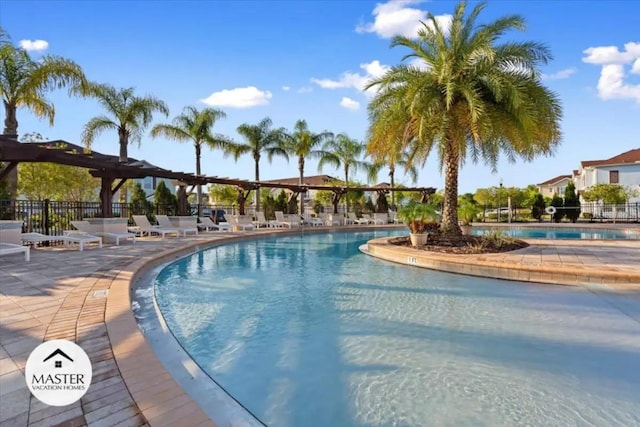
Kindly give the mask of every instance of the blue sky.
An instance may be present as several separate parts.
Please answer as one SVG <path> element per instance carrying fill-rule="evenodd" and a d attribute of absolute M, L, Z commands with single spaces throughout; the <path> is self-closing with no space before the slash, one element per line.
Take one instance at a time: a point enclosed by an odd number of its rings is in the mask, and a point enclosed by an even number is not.
<path fill-rule="evenodd" d="M 242 123 L 255 123 L 268 115 L 276 125 L 291 129 L 297 119 L 306 119 L 311 130 L 341 132 L 364 141 L 367 125 L 367 95 L 360 89 L 368 77 L 400 62 L 405 50 L 388 48 L 391 34 L 412 34 L 419 19 L 428 11 L 437 16 L 452 13 L 456 1 L 417 2 L 331 1 L 89 1 L 49 1 L 0 0 L 0 24 L 16 42 L 30 49 L 34 59 L 46 53 L 64 56 L 80 63 L 89 79 L 122 87 L 135 87 L 138 94 L 152 94 L 167 102 L 171 112 L 169 119 L 157 115 L 154 123 L 167 122 L 187 105 L 205 106 L 205 100 L 226 112 L 228 117 L 217 124 L 216 131 L 238 139 L 235 129 Z M 487 20 L 514 13 L 525 17 L 528 27 L 525 33 L 508 34 L 507 38 L 530 39 L 549 45 L 555 59 L 543 69 L 546 84 L 560 96 L 564 107 L 563 142 L 554 158 L 541 158 L 532 163 L 500 163 L 497 174 L 484 165 L 465 164 L 460 175 L 460 192 L 493 185 L 520 186 L 541 182 L 577 168 L 581 160 L 607 158 L 640 146 L 640 32 L 637 25 L 640 14 L 640 1 L 490 1 L 481 19 Z M 94 100 L 69 98 L 64 90 L 49 94 L 57 109 L 53 128 L 24 110 L 18 111 L 19 133 L 38 132 L 49 139 L 64 139 L 78 144 L 84 123 L 102 112 Z M 131 145 L 129 155 L 172 170 L 195 172 L 194 147 L 146 136 L 139 147 Z M 248 156 L 235 163 L 217 151 L 204 150 L 202 162 L 204 174 L 249 179 L 253 178 L 253 160 Z M 270 165 L 266 159 L 261 164 L 261 179 L 272 179 L 297 176 L 297 161 L 274 160 Z M 443 187 L 443 181 L 434 156 L 420 170 L 418 185 Z M 92 147 L 99 152 L 118 154 L 116 133 L 104 133 Z M 304 174 L 318 174 L 316 163 L 309 161 Z M 327 167 L 322 172 L 341 177 L 341 172 Z M 387 180 L 383 171 L 378 181 Z M 409 183 L 403 176 L 396 180 Z"/>

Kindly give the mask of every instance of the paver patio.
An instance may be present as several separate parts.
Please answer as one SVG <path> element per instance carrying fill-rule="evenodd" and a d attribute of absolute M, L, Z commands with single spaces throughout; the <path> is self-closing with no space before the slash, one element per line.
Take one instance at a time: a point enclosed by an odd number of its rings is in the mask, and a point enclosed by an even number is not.
<path fill-rule="evenodd" d="M 144 238 L 135 244 L 107 245 L 102 249 L 90 248 L 82 252 L 57 247 L 33 249 L 31 262 L 25 263 L 21 254 L 0 257 L 0 426 L 88 425 L 160 426 L 165 425 L 214 425 L 166 371 L 141 334 L 130 309 L 129 287 L 137 271 L 160 257 L 174 256 L 215 240 L 248 236 L 252 233 L 205 233 L 195 237 L 175 239 Z M 79 343 L 89 355 L 93 366 L 93 381 L 86 395 L 76 404 L 64 407 L 48 407 L 31 396 L 24 382 L 24 366 L 31 351 L 40 343 L 51 339 L 67 339 Z M 530 246 L 527 252 L 499 254 L 490 262 L 533 267 L 541 271 L 547 268 L 571 268 L 570 275 L 579 266 L 627 274 L 630 279 L 639 274 L 640 242 L 547 242 Z M 481 263 L 492 255 L 468 261 Z"/>

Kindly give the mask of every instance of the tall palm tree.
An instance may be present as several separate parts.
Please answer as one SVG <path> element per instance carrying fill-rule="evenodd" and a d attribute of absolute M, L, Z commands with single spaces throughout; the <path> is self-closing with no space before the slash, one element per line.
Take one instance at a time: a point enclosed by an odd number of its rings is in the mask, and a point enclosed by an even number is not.
<path fill-rule="evenodd" d="M 359 141 L 350 137 L 344 133 L 340 133 L 334 138 L 330 139 L 325 142 L 319 155 L 320 159 L 317 167 L 321 171 L 324 166 L 328 164 L 338 169 L 342 167 L 344 171 L 345 186 L 348 187 L 349 183 L 349 172 L 355 172 L 359 169 L 364 169 L 368 174 L 371 164 L 360 159 L 365 151 L 365 145 Z M 345 205 L 348 212 L 348 198 L 345 196 Z"/>
<path fill-rule="evenodd" d="M 260 181 L 259 165 L 262 154 L 265 152 L 270 163 L 275 155 L 279 155 L 289 159 L 288 154 L 285 148 L 285 133 L 284 129 L 272 129 L 272 120 L 266 117 L 256 125 L 243 124 L 238 127 L 237 132 L 247 141 L 242 144 L 235 144 L 229 149 L 236 162 L 242 154 L 251 154 L 255 163 L 255 181 Z M 258 187 L 255 194 L 256 200 L 256 211 L 260 211 L 260 188 Z"/>
<path fill-rule="evenodd" d="M 18 122 L 16 113 L 18 108 L 22 107 L 29 110 L 38 117 L 48 119 L 50 125 L 54 124 L 55 110 L 54 105 L 45 98 L 46 93 L 54 89 L 69 88 L 71 93 L 81 94 L 81 90 L 74 91 L 71 89 L 86 86 L 86 79 L 80 66 L 71 60 L 51 55 L 46 55 L 37 60 L 33 60 L 25 49 L 13 46 L 9 36 L 0 28 L 0 96 L 3 102 L 5 115 L 3 135 L 18 139 Z M 8 191 L 12 197 L 16 197 L 17 169 L 8 177 L 9 185 Z"/>
<path fill-rule="evenodd" d="M 415 165 L 411 160 L 405 148 L 407 141 L 411 136 L 407 131 L 407 125 L 410 121 L 407 108 L 400 101 L 385 109 L 372 111 L 371 124 L 369 131 L 369 141 L 367 145 L 367 151 L 374 157 L 374 162 L 370 171 L 370 178 L 376 176 L 383 167 L 387 167 L 389 172 L 391 191 L 392 209 L 396 210 L 395 179 L 396 167 L 402 167 L 413 183 L 417 181 L 418 172 Z"/>
<path fill-rule="evenodd" d="M 550 155 L 561 141 L 560 120 L 562 111 L 558 97 L 541 83 L 539 66 L 551 60 L 550 52 L 545 46 L 535 42 L 517 41 L 498 43 L 498 39 L 509 30 L 525 30 L 525 20 L 517 15 L 505 16 L 487 24 L 477 25 L 476 20 L 485 7 L 483 2 L 466 15 L 466 2 L 461 2 L 456 7 L 449 28 L 443 28 L 432 14 L 422 26 L 417 38 L 395 37 L 391 46 L 401 46 L 411 50 L 403 59 L 414 58 L 422 62 L 424 68 L 405 64 L 394 67 L 384 75 L 370 82 L 368 88 L 376 88 L 378 92 L 369 105 L 370 113 L 390 108 L 399 101 L 408 107 L 407 133 L 412 137 L 404 139 L 412 162 L 424 162 L 432 151 L 436 150 L 445 178 L 445 195 L 442 219 L 442 230 L 449 234 L 461 234 L 457 217 L 458 179 L 459 168 L 469 156 L 474 162 L 482 158 L 495 170 L 500 154 L 504 153 L 511 162 L 519 157 L 529 161 L 541 154 Z"/>
<path fill-rule="evenodd" d="M 286 135 L 286 149 L 289 154 L 298 157 L 299 182 L 300 186 L 304 184 L 304 174 L 305 160 L 308 158 L 316 158 L 320 156 L 321 151 L 316 149 L 321 147 L 324 142 L 333 137 L 333 133 L 326 131 L 319 133 L 314 133 L 309 130 L 305 120 L 298 120 L 295 124 L 293 133 Z M 304 200 L 302 196 L 300 199 L 300 214 L 304 213 Z"/>
<path fill-rule="evenodd" d="M 398 168 L 408 175 L 412 183 L 416 184 L 418 176 L 418 171 L 416 166 L 409 160 L 409 154 L 405 151 L 389 151 L 386 157 L 381 158 L 371 165 L 369 176 L 374 179 L 382 168 L 384 167 L 388 168 L 388 175 L 390 180 L 391 204 L 391 209 L 396 210 L 395 177 Z M 398 148 L 397 144 L 396 146 L 391 146 Z"/>
<path fill-rule="evenodd" d="M 200 111 L 196 108 L 192 106 L 187 106 L 181 114 L 175 117 L 172 124 L 159 124 L 153 127 L 150 133 L 153 138 L 161 136 L 180 142 L 193 142 L 195 148 L 196 162 L 196 175 L 201 176 L 201 151 L 203 144 L 213 149 L 218 148 L 224 150 L 228 149 L 233 143 L 231 139 L 223 135 L 212 133 L 212 129 L 218 120 L 225 118 L 226 114 L 222 110 L 211 108 L 206 108 Z M 202 190 L 201 185 L 197 185 L 197 201 L 198 205 L 202 205 Z"/>
<path fill-rule="evenodd" d="M 150 95 L 139 97 L 134 94 L 134 88 L 116 88 L 108 84 L 90 84 L 87 92 L 89 96 L 97 99 L 100 105 L 105 109 L 109 116 L 102 115 L 94 117 L 88 121 L 83 130 L 82 137 L 83 143 L 89 147 L 96 137 L 106 130 L 116 130 L 119 138 L 119 161 L 124 163 L 128 161 L 128 143 L 136 142 L 140 143 L 145 130 L 151 123 L 154 112 L 159 112 L 167 117 L 170 111 L 164 102 Z"/>

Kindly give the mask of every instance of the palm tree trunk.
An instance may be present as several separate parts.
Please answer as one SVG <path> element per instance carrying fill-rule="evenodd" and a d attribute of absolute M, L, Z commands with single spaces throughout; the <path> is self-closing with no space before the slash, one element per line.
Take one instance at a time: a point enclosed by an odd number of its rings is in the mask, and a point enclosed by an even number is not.
<path fill-rule="evenodd" d="M 258 186 L 255 190 L 255 195 L 256 199 L 255 208 L 256 212 L 260 212 L 260 187 Z M 259 157 L 254 157 L 255 163 L 255 180 L 257 183 L 260 179 L 259 170 Z"/>
<path fill-rule="evenodd" d="M 3 100 L 5 111 L 4 132 L 4 136 L 17 139 L 17 134 L 18 124 L 16 115 L 17 107 L 14 105 L 10 104 Z"/>
<path fill-rule="evenodd" d="M 119 163 L 128 163 L 128 137 L 125 129 L 124 131 L 121 127 L 118 131 L 119 135 Z M 122 186 L 119 191 L 120 191 L 120 203 L 126 203 L 128 198 L 127 190 L 127 186 Z"/>
<path fill-rule="evenodd" d="M 391 209 L 395 211 L 397 210 L 396 207 L 395 191 L 394 188 L 395 187 L 394 183 L 394 179 L 395 171 L 393 166 L 391 166 L 390 169 L 389 174 L 390 178 L 391 194 Z"/>
<path fill-rule="evenodd" d="M 5 111 L 4 129 L 3 134 L 8 138 L 18 140 L 17 129 L 18 131 L 18 124 L 16 114 L 17 106 L 10 104 L 3 100 Z M 17 199 L 18 195 L 17 193 L 18 175 L 18 168 L 16 167 L 7 175 L 6 180 L 7 185 L 6 190 L 9 196 L 9 199 Z"/>
<path fill-rule="evenodd" d="M 199 177 L 201 174 L 201 147 L 200 143 L 196 142 L 195 144 L 196 160 L 196 175 Z M 198 211 L 200 216 L 200 205 L 202 205 L 202 187 L 199 183 L 197 186 L 197 197 Z"/>
<path fill-rule="evenodd" d="M 303 156 L 299 156 L 298 162 L 299 174 L 299 185 L 303 186 L 304 182 L 304 158 Z M 302 215 L 304 214 L 304 194 L 299 192 L 300 196 L 300 210 L 299 214 Z"/>
<path fill-rule="evenodd" d="M 344 196 L 345 198 L 345 215 L 349 216 L 348 215 L 348 210 L 349 206 L 348 195 L 348 191 L 346 191 Z M 348 179 L 349 165 L 347 164 L 345 164 L 345 187 L 348 188 Z"/>
<path fill-rule="evenodd" d="M 128 163 L 128 137 L 124 129 L 120 128 L 118 131 L 119 137 L 119 163 Z"/>
<path fill-rule="evenodd" d="M 457 207 L 458 195 L 459 154 L 456 148 L 451 148 L 451 143 L 450 147 L 446 150 L 444 155 L 445 179 L 444 199 L 442 217 L 441 229 L 443 234 L 456 235 L 461 235 L 462 233 L 458 223 Z"/>

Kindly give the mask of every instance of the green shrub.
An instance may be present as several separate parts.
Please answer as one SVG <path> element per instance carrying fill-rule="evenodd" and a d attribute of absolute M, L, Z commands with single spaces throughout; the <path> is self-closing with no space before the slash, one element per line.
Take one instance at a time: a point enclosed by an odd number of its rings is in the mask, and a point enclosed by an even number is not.
<path fill-rule="evenodd" d="M 175 215 L 177 212 L 178 205 L 176 196 L 166 187 L 164 181 L 160 181 L 157 186 L 155 191 L 154 200 L 158 214 Z"/>
<path fill-rule="evenodd" d="M 569 182 L 565 189 L 564 196 L 564 213 L 567 218 L 573 223 L 575 223 L 579 217 L 581 213 L 579 196 L 576 194 L 575 187 L 573 182 Z"/>
<path fill-rule="evenodd" d="M 400 220 L 408 226 L 412 234 L 419 234 L 427 232 L 431 226 L 427 225 L 436 221 L 437 215 L 434 207 L 428 204 L 412 202 L 398 211 L 397 216 Z"/>
<path fill-rule="evenodd" d="M 531 207 L 531 216 L 538 221 L 541 221 L 542 215 L 544 214 L 546 206 L 544 198 L 540 193 L 536 193 L 533 203 Z"/>
<path fill-rule="evenodd" d="M 552 216 L 553 221 L 557 223 L 561 222 L 562 219 L 564 215 L 563 206 L 563 202 L 562 198 L 558 195 L 554 195 L 554 196 L 551 201 L 550 206 L 556 207 L 556 211 Z"/>

